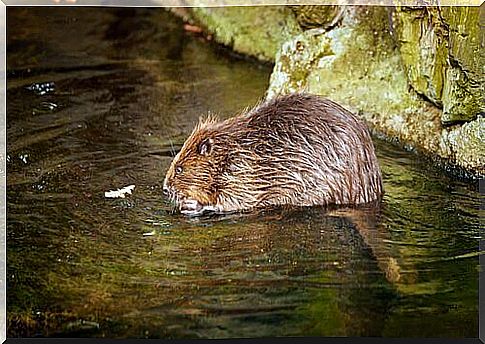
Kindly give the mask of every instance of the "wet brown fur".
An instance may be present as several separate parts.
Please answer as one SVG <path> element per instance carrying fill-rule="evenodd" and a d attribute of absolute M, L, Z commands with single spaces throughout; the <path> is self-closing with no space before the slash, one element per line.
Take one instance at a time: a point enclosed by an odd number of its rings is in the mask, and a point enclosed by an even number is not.
<path fill-rule="evenodd" d="M 317 96 L 305 94 L 292 94 L 264 102 L 247 111 L 225 121 L 218 121 L 213 116 L 200 121 L 174 159 L 166 175 L 164 189 L 181 210 L 190 213 L 197 213 L 205 209 L 222 212 L 243 210 L 263 206 L 288 204 L 302 206 L 333 204 L 359 204 L 378 200 L 382 194 L 381 174 L 370 135 L 364 123 L 351 113 L 332 101 Z"/>

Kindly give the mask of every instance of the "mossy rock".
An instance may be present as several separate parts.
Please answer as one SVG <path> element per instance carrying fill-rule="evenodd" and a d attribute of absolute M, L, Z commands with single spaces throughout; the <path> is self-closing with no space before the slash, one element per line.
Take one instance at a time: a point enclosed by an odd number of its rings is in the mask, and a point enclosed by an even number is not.
<path fill-rule="evenodd" d="M 442 122 L 451 123 L 459 121 L 468 121 L 476 118 L 478 114 L 485 113 L 484 83 L 485 79 L 485 62 L 483 45 L 485 41 L 483 26 L 485 26 L 485 7 L 449 7 L 441 9 L 442 15 L 449 28 L 449 66 L 447 70 L 442 99 L 443 103 L 443 113 Z"/>
<path fill-rule="evenodd" d="M 425 7 L 413 8 L 406 7 L 402 8 L 398 7 L 393 15 L 393 23 L 400 49 L 400 53 L 409 82 L 416 92 L 426 96 L 429 100 L 442 107 L 442 97 L 443 87 L 447 65 L 448 44 L 447 31 L 436 12 Z"/>
<path fill-rule="evenodd" d="M 483 113 L 485 108 L 483 94 L 484 71 L 483 51 L 480 47 L 480 16 L 483 9 L 476 7 L 397 7 L 393 17 L 393 24 L 396 29 L 396 38 L 400 48 L 400 52 L 409 82 L 415 91 L 423 95 L 443 109 L 441 120 L 444 124 L 474 120 L 479 113 Z"/>
<path fill-rule="evenodd" d="M 263 61 L 273 62 L 277 52 L 281 45 L 292 36 L 301 32 L 300 28 L 295 17 L 289 8 L 284 6 L 258 6 L 252 7 L 240 6 L 234 7 L 199 7 L 191 9 L 190 15 L 195 22 L 201 26 L 208 32 L 212 34 L 217 42 L 232 48 L 236 52 L 255 57 Z"/>
<path fill-rule="evenodd" d="M 297 6 L 289 6 L 295 14 L 297 22 L 304 30 L 318 28 L 328 29 L 334 25 L 338 22 L 341 16 L 342 11 L 344 10 L 344 6 L 328 5 L 301 5 Z"/>
<path fill-rule="evenodd" d="M 359 114 L 375 132 L 434 157 L 438 157 L 467 169 L 474 175 L 484 175 L 485 155 L 480 145 L 480 130 L 484 129 L 481 119 L 474 120 L 465 127 L 447 128 L 441 124 L 442 111 L 409 90 L 407 69 L 403 67 L 399 49 L 395 44 L 390 31 L 387 9 L 380 7 L 349 8 L 345 15 L 342 25 L 328 32 L 309 30 L 284 43 L 278 54 L 267 95 L 270 98 L 280 94 L 302 91 L 323 95 L 340 103 L 355 113 Z"/>

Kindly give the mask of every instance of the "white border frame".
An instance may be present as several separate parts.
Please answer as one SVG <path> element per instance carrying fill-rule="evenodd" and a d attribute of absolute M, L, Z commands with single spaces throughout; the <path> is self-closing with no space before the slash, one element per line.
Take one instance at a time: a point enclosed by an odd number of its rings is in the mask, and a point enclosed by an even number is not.
<path fill-rule="evenodd" d="M 6 6 L 93 6 L 132 7 L 206 7 L 239 6 L 291 5 L 362 5 L 385 6 L 483 6 L 484 0 L 164 0 L 34 0 L 0 0 L 0 121 L 0 249 L 0 342 L 3 343 L 6 339 L 6 325 L 7 321 L 6 310 L 6 184 L 6 67 Z M 478 341 L 485 342 L 485 323 L 480 315 L 485 303 L 485 276 L 482 268 L 485 264 L 485 255 L 480 254 L 479 298 L 479 334 Z M 483 197 L 481 201 L 480 211 L 485 211 L 485 180 L 479 180 L 480 193 Z M 485 237 L 481 237 L 480 242 L 480 253 L 485 252 Z M 443 342 L 450 342 L 444 338 Z M 480 11 L 485 11 L 483 7 Z M 481 222 L 485 225 L 485 221 Z"/>

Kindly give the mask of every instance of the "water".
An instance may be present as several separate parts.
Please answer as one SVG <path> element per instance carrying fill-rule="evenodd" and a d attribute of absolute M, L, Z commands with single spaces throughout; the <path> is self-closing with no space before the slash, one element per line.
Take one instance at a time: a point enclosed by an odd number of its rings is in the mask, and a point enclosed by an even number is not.
<path fill-rule="evenodd" d="M 182 23 L 162 9 L 8 8 L 7 159 L 7 255 L 8 336 L 50 336 L 130 338 L 206 338 L 292 336 L 478 337 L 478 247 L 480 232 L 478 185 L 449 178 L 413 154 L 376 139 L 377 154 L 383 171 L 386 193 L 380 209 L 272 209 L 251 214 L 190 219 L 174 213 L 162 197 L 162 181 L 171 159 L 201 115 L 210 111 L 226 118 L 263 97 L 272 68 L 236 58 L 199 36 L 184 32 Z M 104 198 L 105 192 L 134 184 L 133 194 L 123 199 Z"/>

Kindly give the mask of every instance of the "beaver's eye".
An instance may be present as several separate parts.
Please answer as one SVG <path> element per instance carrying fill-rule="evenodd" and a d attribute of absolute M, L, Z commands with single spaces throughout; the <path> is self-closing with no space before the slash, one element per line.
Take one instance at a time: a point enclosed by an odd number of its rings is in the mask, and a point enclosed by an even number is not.
<path fill-rule="evenodd" d="M 182 166 L 178 165 L 180 166 L 176 166 L 175 170 L 176 174 L 180 174 L 184 171 L 183 170 Z"/>

